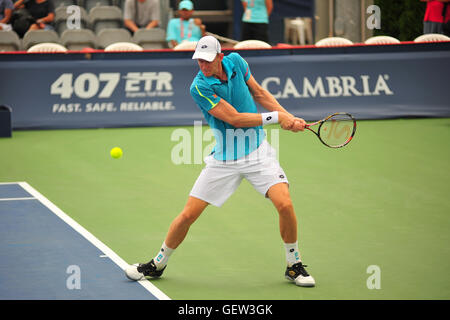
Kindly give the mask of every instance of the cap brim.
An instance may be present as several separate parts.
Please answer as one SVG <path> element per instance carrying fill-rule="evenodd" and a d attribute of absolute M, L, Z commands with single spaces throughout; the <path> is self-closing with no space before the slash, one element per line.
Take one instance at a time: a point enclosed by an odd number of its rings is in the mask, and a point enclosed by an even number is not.
<path fill-rule="evenodd" d="M 177 9 L 181 10 L 185 9 L 186 10 L 193 10 L 193 4 L 189 3 L 182 3 L 184 2 L 180 3 L 179 8 Z"/>
<path fill-rule="evenodd" d="M 212 62 L 215 58 L 217 54 L 216 52 L 195 52 L 192 58 L 193 59 L 200 59 L 205 60 L 209 62 Z"/>

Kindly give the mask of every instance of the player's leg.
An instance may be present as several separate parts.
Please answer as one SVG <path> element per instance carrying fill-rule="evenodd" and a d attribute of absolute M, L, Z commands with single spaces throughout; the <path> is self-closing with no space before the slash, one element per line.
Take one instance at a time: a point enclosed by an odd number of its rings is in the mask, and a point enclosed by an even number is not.
<path fill-rule="evenodd" d="M 306 272 L 302 264 L 298 248 L 297 235 L 297 220 L 288 187 L 288 180 L 284 171 L 276 158 L 276 152 L 265 140 L 258 149 L 257 156 L 250 165 L 243 166 L 242 173 L 258 192 L 271 200 L 278 212 L 279 216 L 279 225 L 281 237 L 284 243 L 288 268 L 285 273 L 295 270 L 295 278 L 289 280 L 299 279 L 296 284 L 301 285 L 305 285 L 307 281 L 313 282 L 313 279 Z"/>
<path fill-rule="evenodd" d="M 165 240 L 162 245 L 160 250 L 152 261 L 157 270 L 163 270 L 166 266 L 169 259 L 174 250 L 180 245 L 185 238 L 188 232 L 190 227 L 197 219 L 208 205 L 210 203 L 195 197 L 189 196 L 184 208 L 181 212 L 172 222 Z"/>
<path fill-rule="evenodd" d="M 241 27 L 241 41 L 243 41 L 251 39 L 251 32 L 250 28 L 251 28 L 250 24 L 245 22 L 242 22 Z"/>
<path fill-rule="evenodd" d="M 277 183 L 269 188 L 266 195 L 271 200 L 278 212 L 279 216 L 279 221 L 280 233 L 285 247 L 287 264 L 287 268 L 285 273 L 285 277 L 300 286 L 314 286 L 315 282 L 305 269 L 306 265 L 303 265 L 301 259 L 298 247 L 297 234 L 297 221 L 296 216 L 290 195 L 288 185 L 287 183 Z"/>
<path fill-rule="evenodd" d="M 160 277 L 166 268 L 168 260 L 173 251 L 179 246 L 186 236 L 190 227 L 197 219 L 208 205 L 209 203 L 194 197 L 190 196 L 189 197 L 185 206 L 181 212 L 172 222 L 165 240 L 157 255 L 150 261 L 144 264 L 136 264 L 129 267 L 126 271 L 126 275 L 133 280 L 138 280 L 145 276 L 156 278 Z"/>
<path fill-rule="evenodd" d="M 274 185 L 269 189 L 267 193 L 267 197 L 271 200 L 277 210 L 279 214 L 279 223 L 280 233 L 282 238 L 285 243 L 293 243 L 297 242 L 297 219 L 295 214 L 293 205 L 291 200 L 287 183 L 279 183 Z"/>
<path fill-rule="evenodd" d="M 144 276 L 156 277 L 160 277 L 167 266 L 167 262 L 170 256 L 185 238 L 190 227 L 202 213 L 208 204 L 220 207 L 234 192 L 241 182 L 242 178 L 237 171 L 219 161 L 215 160 L 211 156 L 205 159 L 206 166 L 202 171 L 194 184 L 187 202 L 184 208 L 181 212 L 172 222 L 165 240 L 156 256 L 152 260 L 145 264 L 135 264 L 127 269 L 126 274 L 130 279 L 137 280 Z"/>
<path fill-rule="evenodd" d="M 187 234 L 190 227 L 197 219 L 208 205 L 208 202 L 202 200 L 191 196 L 189 196 L 187 203 L 182 211 L 172 222 L 165 240 L 165 244 L 170 248 L 175 249 L 179 246 L 184 239 Z"/>

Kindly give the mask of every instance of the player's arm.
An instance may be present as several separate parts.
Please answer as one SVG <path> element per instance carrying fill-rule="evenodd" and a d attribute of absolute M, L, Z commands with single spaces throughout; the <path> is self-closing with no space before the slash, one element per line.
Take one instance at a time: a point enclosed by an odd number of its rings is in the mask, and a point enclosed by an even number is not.
<path fill-rule="evenodd" d="M 195 24 L 200 28 L 202 36 L 206 36 L 206 26 L 203 24 L 201 19 L 199 18 L 195 18 L 194 21 Z"/>
<path fill-rule="evenodd" d="M 42 18 L 36 20 L 36 23 L 45 23 L 43 24 L 47 23 L 51 23 L 54 20 L 55 14 L 52 12 L 51 11 L 48 15 Z"/>
<path fill-rule="evenodd" d="M 272 12 L 273 8 L 273 1 L 271 0 L 265 0 L 266 7 L 268 16 L 270 16 Z"/>
<path fill-rule="evenodd" d="M 146 29 L 150 29 L 158 27 L 159 23 L 159 20 L 153 20 L 151 21 L 150 21 L 148 25 L 147 24 Z"/>
<path fill-rule="evenodd" d="M 170 20 L 167 27 L 166 36 L 166 41 L 167 41 L 170 48 L 173 48 L 177 46 L 178 44 L 177 40 L 176 39 L 176 35 L 175 28 L 176 30 L 177 19 L 174 18 Z"/>
<path fill-rule="evenodd" d="M 240 113 L 230 104 L 224 99 L 220 99 L 219 103 L 212 108 L 209 112 L 211 115 L 223 121 L 228 123 L 237 128 L 253 127 L 263 125 L 262 115 L 258 113 Z M 285 113 L 279 113 L 278 119 L 278 123 L 285 129 L 292 127 L 294 121 L 294 117 L 288 113 L 284 112 Z"/>
<path fill-rule="evenodd" d="M 135 32 L 139 29 L 134 21 L 130 19 L 124 19 L 124 25 L 134 33 Z"/>
<path fill-rule="evenodd" d="M 276 111 L 288 113 L 288 111 L 282 107 L 270 92 L 260 86 L 260 84 L 256 81 L 252 75 L 251 75 L 247 82 L 248 87 L 255 101 L 263 107 L 269 111 Z"/>
<path fill-rule="evenodd" d="M 293 117 L 286 109 L 282 107 L 272 94 L 261 86 L 254 78 L 252 74 L 248 79 L 247 84 L 252 95 L 255 101 L 263 107 L 269 111 L 278 111 L 280 115 L 282 113 L 286 113 Z M 299 118 L 295 118 L 299 123 L 298 130 L 303 130 L 306 123 L 303 119 Z"/>
<path fill-rule="evenodd" d="M 14 8 L 16 9 L 23 5 L 24 4 L 24 0 L 19 0 L 14 3 Z"/>
<path fill-rule="evenodd" d="M 9 22 L 12 15 L 12 9 L 6 8 L 5 7 L 4 13 L 4 17 L 1 21 L 0 19 L 0 23 L 3 23 L 7 24 Z"/>

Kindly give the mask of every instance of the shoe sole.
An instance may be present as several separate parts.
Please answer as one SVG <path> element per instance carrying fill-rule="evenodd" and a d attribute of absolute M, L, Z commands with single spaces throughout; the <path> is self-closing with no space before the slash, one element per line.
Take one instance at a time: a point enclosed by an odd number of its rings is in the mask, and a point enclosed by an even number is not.
<path fill-rule="evenodd" d="M 285 275 L 285 278 L 289 281 L 294 283 L 298 286 L 303 287 L 315 287 L 315 283 L 311 283 L 297 284 L 293 278 L 289 276 Z"/>

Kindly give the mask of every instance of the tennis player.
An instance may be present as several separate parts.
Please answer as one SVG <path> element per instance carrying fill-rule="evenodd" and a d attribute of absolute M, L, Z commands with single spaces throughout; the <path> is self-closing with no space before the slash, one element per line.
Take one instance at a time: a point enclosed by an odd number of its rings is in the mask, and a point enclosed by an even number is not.
<path fill-rule="evenodd" d="M 200 69 L 190 88 L 191 95 L 214 132 L 216 144 L 211 154 L 204 159 L 206 165 L 193 186 L 184 209 L 172 222 L 165 240 L 158 254 L 149 263 L 133 265 L 126 275 L 135 280 L 145 276 L 159 277 L 163 274 L 170 256 L 186 237 L 189 229 L 209 204 L 219 207 L 234 193 L 243 178 L 247 179 L 259 193 L 271 200 L 279 214 L 279 227 L 285 249 L 287 266 L 285 273 L 285 277 L 299 286 L 315 286 L 315 280 L 308 273 L 302 263 L 297 240 L 297 222 L 288 187 L 288 180 L 276 157 L 275 151 L 267 141 L 262 126 L 277 123 L 284 129 L 296 132 L 304 130 L 305 122 L 302 118 L 296 118 L 284 109 L 270 93 L 259 85 L 252 75 L 248 63 L 237 53 L 232 53 L 226 56 L 221 52 L 221 46 L 217 39 L 211 36 L 205 36 L 198 41 L 195 52 L 192 58 L 197 60 Z M 257 113 L 256 102 L 269 111 L 265 113 Z"/>

